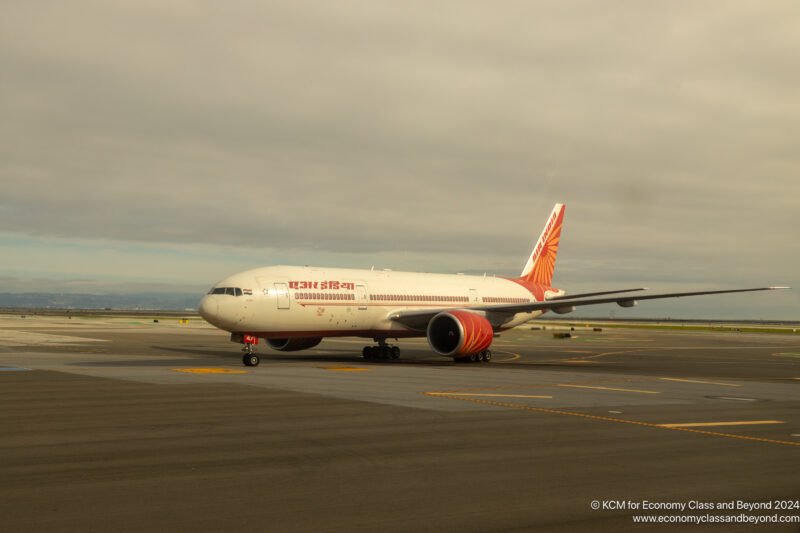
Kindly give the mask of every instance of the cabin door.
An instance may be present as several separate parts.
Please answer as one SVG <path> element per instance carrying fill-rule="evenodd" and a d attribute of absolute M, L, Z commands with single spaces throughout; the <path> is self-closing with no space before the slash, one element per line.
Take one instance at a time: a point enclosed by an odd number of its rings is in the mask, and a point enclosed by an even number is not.
<path fill-rule="evenodd" d="M 274 283 L 275 292 L 277 300 L 277 309 L 290 309 L 290 300 L 288 288 L 286 283 Z"/>
<path fill-rule="evenodd" d="M 470 304 L 477 305 L 480 303 L 478 293 L 476 289 L 469 289 L 469 300 Z"/>
<path fill-rule="evenodd" d="M 367 294 L 366 289 L 364 285 L 356 285 L 356 298 L 359 311 L 360 310 L 367 310 Z"/>

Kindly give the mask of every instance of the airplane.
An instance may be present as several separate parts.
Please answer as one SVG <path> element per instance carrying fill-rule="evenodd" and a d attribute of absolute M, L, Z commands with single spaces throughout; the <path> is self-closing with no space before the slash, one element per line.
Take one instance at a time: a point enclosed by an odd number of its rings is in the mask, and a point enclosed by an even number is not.
<path fill-rule="evenodd" d="M 352 336 L 373 339 L 376 344 L 362 349 L 364 359 L 400 357 L 400 347 L 388 345 L 386 340 L 425 336 L 435 354 L 458 361 L 487 362 L 492 358 L 490 347 L 496 334 L 528 322 L 549 311 L 558 314 L 570 313 L 580 306 L 614 303 L 628 309 L 643 300 L 782 289 L 789 287 L 768 287 L 655 294 L 642 293 L 644 287 L 567 295 L 565 291 L 551 286 L 565 213 L 565 204 L 555 205 L 519 277 L 515 278 L 374 270 L 288 266 L 269 266 L 235 274 L 216 284 L 200 302 L 199 313 L 209 323 L 231 334 L 230 340 L 243 345 L 244 366 L 257 366 L 260 360 L 254 349 L 261 337 L 273 349 L 284 352 L 314 348 L 326 337 Z"/>

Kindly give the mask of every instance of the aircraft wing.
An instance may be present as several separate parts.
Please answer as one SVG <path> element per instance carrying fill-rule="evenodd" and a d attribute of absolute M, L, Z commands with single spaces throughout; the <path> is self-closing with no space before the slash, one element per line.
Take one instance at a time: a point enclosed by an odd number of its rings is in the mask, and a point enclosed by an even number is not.
<path fill-rule="evenodd" d="M 631 292 L 639 289 L 632 289 L 621 291 L 608 291 L 596 293 L 589 293 L 567 297 L 558 297 L 540 302 L 513 304 L 483 305 L 461 308 L 472 311 L 484 311 L 488 316 L 495 315 L 510 315 L 529 312 L 550 310 L 560 314 L 567 313 L 580 306 L 616 303 L 622 307 L 633 307 L 637 301 L 717 294 L 735 293 L 785 289 L 790 287 L 761 287 L 755 288 L 703 291 L 617 296 L 610 296 L 601 298 L 589 297 L 587 295 L 600 295 Z M 400 311 L 390 314 L 389 319 L 405 325 L 414 329 L 424 329 L 430 319 L 441 312 L 453 310 L 452 308 Z"/>

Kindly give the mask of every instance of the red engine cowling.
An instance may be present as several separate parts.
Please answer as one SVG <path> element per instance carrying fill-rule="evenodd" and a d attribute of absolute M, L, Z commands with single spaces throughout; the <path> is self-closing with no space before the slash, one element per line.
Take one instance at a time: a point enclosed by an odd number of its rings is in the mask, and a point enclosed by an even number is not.
<path fill-rule="evenodd" d="M 454 310 L 437 314 L 428 324 L 427 335 L 430 346 L 440 355 L 450 357 L 461 357 L 481 352 L 489 348 L 492 342 L 494 331 L 488 320 L 482 316 L 468 311 L 460 310 Z"/>
<path fill-rule="evenodd" d="M 272 339 L 265 339 L 267 344 L 272 348 L 279 351 L 286 351 L 286 352 L 303 350 L 312 348 L 318 345 L 322 341 L 322 337 L 311 337 L 307 338 L 294 338 Z"/>

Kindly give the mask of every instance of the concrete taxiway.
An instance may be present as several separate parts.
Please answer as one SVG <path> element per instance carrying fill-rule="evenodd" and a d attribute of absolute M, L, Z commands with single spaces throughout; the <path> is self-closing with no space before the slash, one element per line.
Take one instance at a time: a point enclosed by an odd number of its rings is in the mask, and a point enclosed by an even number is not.
<path fill-rule="evenodd" d="M 431 354 L 424 339 L 400 341 L 402 360 L 365 362 L 359 355 L 363 340 L 329 339 L 313 350 L 288 355 L 261 348 L 262 366 L 246 369 L 226 335 L 195 320 L 100 317 L 75 318 L 0 316 L 0 529 L 11 531 L 69 530 L 359 530 L 636 529 L 629 510 L 592 510 L 590 502 L 609 500 L 689 502 L 796 500 L 800 493 L 800 339 L 795 335 L 623 330 L 574 332 L 572 339 L 554 339 L 550 331 L 516 330 L 496 339 L 491 364 L 457 364 Z M 798 531 L 795 525 L 770 525 L 770 530 Z"/>

